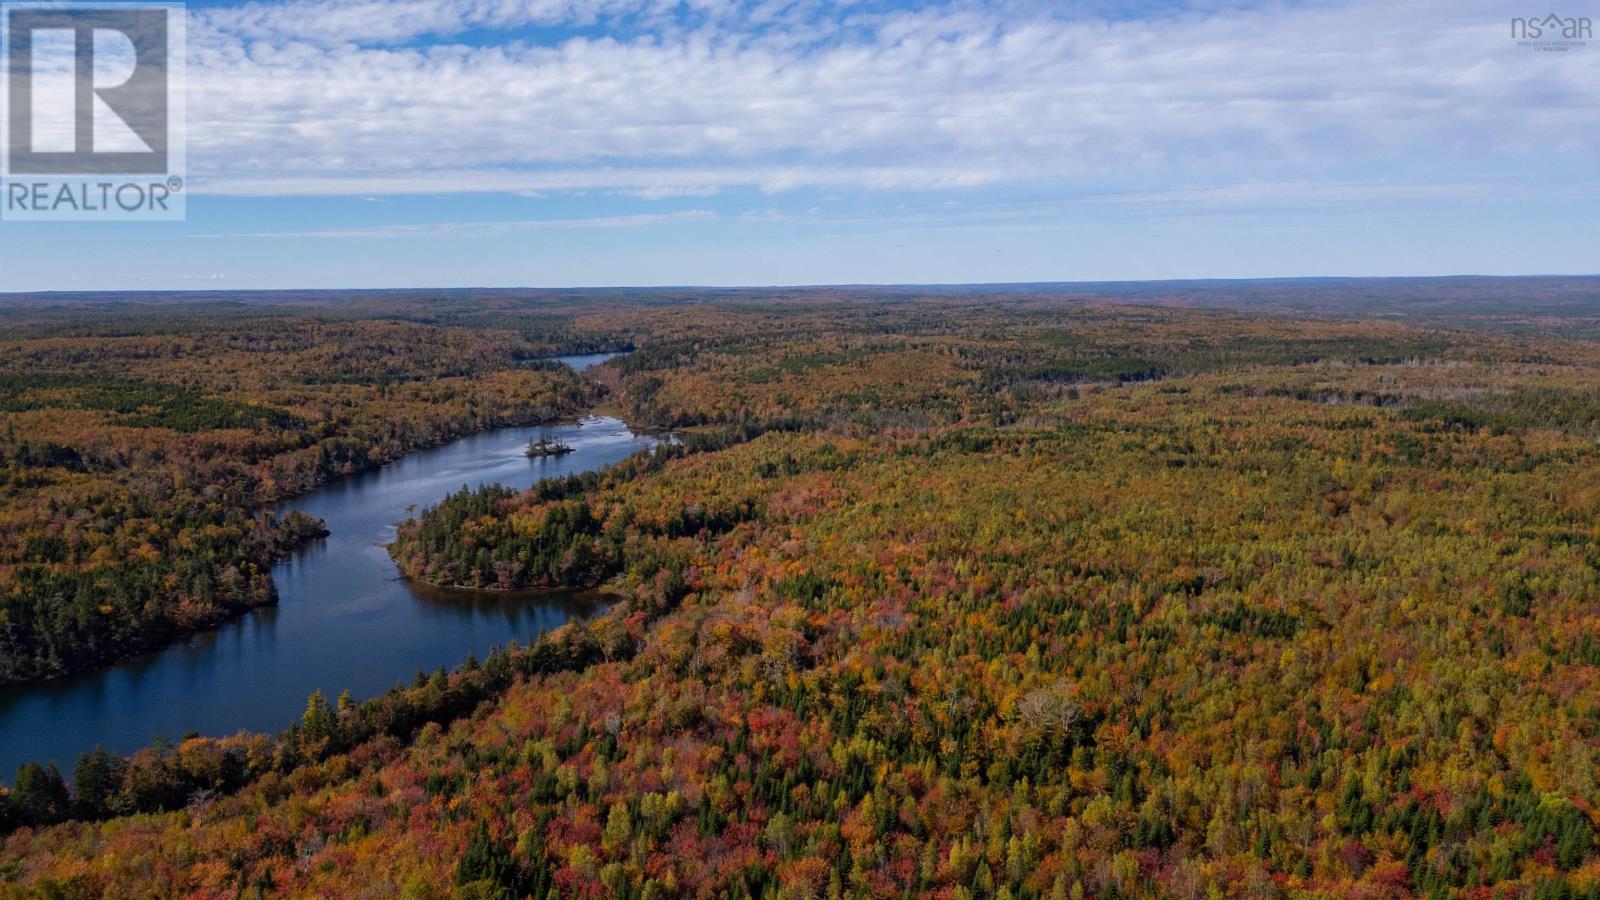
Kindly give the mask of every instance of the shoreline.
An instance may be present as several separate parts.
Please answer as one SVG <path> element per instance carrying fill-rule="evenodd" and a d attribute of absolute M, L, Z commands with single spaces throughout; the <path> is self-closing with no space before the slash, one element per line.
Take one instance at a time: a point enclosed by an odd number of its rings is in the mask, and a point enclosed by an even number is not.
<path fill-rule="evenodd" d="M 17 680 L 0 680 L 0 689 L 27 689 L 105 668 L 148 654 L 159 653 L 185 640 L 214 631 L 251 613 L 276 606 L 280 601 L 275 582 L 271 582 L 273 595 L 266 600 L 229 609 L 220 615 L 199 620 L 193 627 L 183 627 L 149 640 L 119 645 L 104 657 L 39 677 Z M 581 426 L 583 419 L 595 417 L 599 404 L 582 411 L 501 424 L 489 424 L 484 427 L 452 434 L 437 441 L 412 447 L 397 456 L 337 474 L 300 491 L 279 495 L 269 499 L 258 499 L 243 508 L 252 513 L 266 513 L 279 518 L 279 505 L 289 503 L 353 477 L 382 469 L 415 454 L 439 448 L 456 441 L 508 428 L 534 428 L 567 425 Z M 322 534 L 308 535 L 284 552 L 275 555 L 267 569 L 269 576 L 272 569 L 313 542 L 331 536 L 324 523 Z"/>
<path fill-rule="evenodd" d="M 442 593 L 460 595 L 464 597 L 479 596 L 498 600 L 511 599 L 535 599 L 565 595 L 578 596 L 589 594 L 612 596 L 623 596 L 618 592 L 606 589 L 607 581 L 591 586 L 536 586 L 511 588 L 466 586 L 457 584 L 440 584 L 405 572 L 395 560 L 395 567 L 400 571 L 402 580 L 425 589 Z"/>

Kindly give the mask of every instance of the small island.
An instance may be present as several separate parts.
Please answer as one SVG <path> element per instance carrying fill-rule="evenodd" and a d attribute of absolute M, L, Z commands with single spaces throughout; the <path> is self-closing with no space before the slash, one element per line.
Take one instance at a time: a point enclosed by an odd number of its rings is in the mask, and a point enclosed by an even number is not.
<path fill-rule="evenodd" d="M 535 441 L 530 441 L 525 450 L 525 455 L 531 459 L 562 455 L 573 452 L 574 448 L 558 440 L 552 441 L 546 437 L 542 437 Z"/>

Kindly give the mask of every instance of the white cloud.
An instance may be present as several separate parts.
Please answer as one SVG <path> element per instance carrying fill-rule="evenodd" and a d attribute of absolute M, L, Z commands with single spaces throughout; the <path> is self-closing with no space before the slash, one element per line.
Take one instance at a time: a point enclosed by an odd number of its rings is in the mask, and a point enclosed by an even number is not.
<path fill-rule="evenodd" d="M 197 23 L 210 31 L 243 41 L 300 42 L 323 46 L 343 44 L 379 45 L 400 42 L 426 36 L 450 36 L 472 28 L 512 28 L 533 25 L 592 24 L 605 17 L 646 10 L 650 4 L 636 0 L 330 0 L 292 0 L 278 3 L 254 2 L 231 7 L 214 7 L 197 12 Z"/>
<path fill-rule="evenodd" d="M 709 196 L 726 187 L 754 187 L 771 194 L 801 186 L 860 186 L 878 189 L 913 190 L 981 186 L 1003 180 L 1008 174 L 1001 168 L 849 165 L 799 167 L 752 165 L 740 168 L 611 167 L 543 169 L 409 169 L 384 172 L 221 174 L 191 183 L 208 192 L 240 196 L 386 194 L 518 193 L 536 197 L 551 192 L 614 190 L 647 197 Z"/>
<path fill-rule="evenodd" d="M 521 231 L 633 228 L 672 223 L 717 221 L 718 215 L 706 210 L 686 210 L 670 213 L 558 219 L 506 220 L 379 225 L 326 229 L 192 235 L 201 238 L 376 239 L 427 237 L 479 237 Z"/>
<path fill-rule="evenodd" d="M 1349 165 L 1423 152 L 1460 155 L 1466 168 L 1488 168 L 1499 158 L 1593 152 L 1600 141 L 1600 45 L 1562 54 L 1528 52 L 1510 39 L 1505 8 L 1479 0 L 1424 0 L 1403 11 L 1373 0 L 1196 12 L 1170 11 L 1146 20 L 1071 19 L 976 2 L 895 14 L 796 4 L 689 7 L 646 0 L 404 0 L 397 2 L 255 4 L 197 14 L 190 28 L 190 164 L 196 189 L 229 194 L 354 194 L 615 190 L 647 197 L 703 196 L 731 188 L 853 187 L 921 190 L 1049 179 L 1095 180 L 1157 171 L 1180 179 L 1223 171 L 1280 180 L 1296 167 Z M 604 25 L 622 20 L 645 28 L 641 37 L 572 36 L 546 44 L 451 42 L 469 29 Z"/>

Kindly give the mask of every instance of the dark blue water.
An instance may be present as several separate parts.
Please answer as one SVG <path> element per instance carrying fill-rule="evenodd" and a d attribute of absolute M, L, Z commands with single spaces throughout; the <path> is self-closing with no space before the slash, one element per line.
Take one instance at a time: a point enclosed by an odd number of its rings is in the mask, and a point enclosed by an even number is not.
<path fill-rule="evenodd" d="M 412 508 L 424 508 L 463 486 L 497 482 L 521 489 L 540 479 L 600 468 L 653 444 L 615 419 L 593 418 L 579 424 L 505 429 L 470 437 L 340 481 L 282 506 L 325 519 L 331 533 L 273 569 L 281 602 L 159 650 L 100 669 L 36 685 L 0 688 L 0 772 L 8 783 L 23 760 L 54 761 L 68 770 L 78 754 L 99 745 L 126 754 L 149 744 L 158 733 L 174 741 L 190 730 L 214 736 L 244 730 L 276 733 L 302 712 L 309 693 L 319 688 L 331 697 L 348 688 L 359 698 L 375 695 L 422 670 L 458 665 L 470 651 L 482 656 L 492 646 L 516 639 L 525 643 L 570 618 L 596 610 L 596 598 L 573 593 L 493 594 L 432 589 L 402 579 L 384 547 Z M 574 447 L 570 454 L 531 461 L 522 454 L 527 442 L 544 435 Z"/>

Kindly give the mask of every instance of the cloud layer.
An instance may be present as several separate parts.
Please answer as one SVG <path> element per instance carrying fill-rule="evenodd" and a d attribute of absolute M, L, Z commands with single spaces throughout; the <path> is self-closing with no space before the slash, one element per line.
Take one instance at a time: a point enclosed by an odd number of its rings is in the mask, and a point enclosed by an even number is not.
<path fill-rule="evenodd" d="M 205 191 L 252 195 L 614 190 L 648 196 L 700 195 L 732 187 L 930 189 L 1028 181 L 1232 172 L 1291 179 L 1297 167 L 1342 165 L 1424 152 L 1469 158 L 1591 152 L 1600 137 L 1600 44 L 1568 53 L 1534 53 L 1512 41 L 1505 7 L 1473 0 L 1408 4 L 1404 13 L 1376 0 L 1216 7 L 1153 6 L 1137 18 L 1014 3 L 952 3 L 913 11 L 850 3 L 666 3 L 653 0 L 365 0 L 358 2 L 256 3 L 195 13 L 189 26 L 189 165 Z"/>

